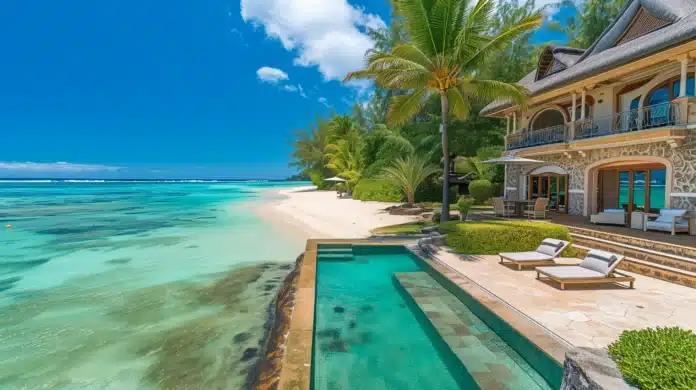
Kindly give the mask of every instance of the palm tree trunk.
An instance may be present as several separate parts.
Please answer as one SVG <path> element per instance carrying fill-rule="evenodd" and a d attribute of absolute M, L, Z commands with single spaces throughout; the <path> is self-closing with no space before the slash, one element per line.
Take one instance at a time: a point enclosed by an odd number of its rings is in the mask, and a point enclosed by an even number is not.
<path fill-rule="evenodd" d="M 444 222 L 448 221 L 449 217 L 449 159 L 448 136 L 448 124 L 449 104 L 446 92 L 441 92 L 442 124 L 442 146 L 444 166 L 442 208 L 440 221 Z"/>

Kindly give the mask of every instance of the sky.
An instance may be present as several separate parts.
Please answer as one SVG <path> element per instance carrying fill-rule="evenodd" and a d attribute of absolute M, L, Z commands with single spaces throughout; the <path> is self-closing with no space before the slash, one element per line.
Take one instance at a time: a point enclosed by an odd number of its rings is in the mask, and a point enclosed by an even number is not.
<path fill-rule="evenodd" d="M 340 83 L 345 74 L 362 66 L 364 52 L 374 44 L 365 33 L 365 28 L 384 26 L 390 18 L 387 0 L 172 0 L 168 1 L 6 0 L 0 7 L 0 177 L 105 178 L 284 178 L 296 172 L 288 166 L 293 131 L 308 127 L 316 117 L 348 111 L 353 103 L 368 99 L 369 85 Z M 562 41 L 564 36 L 543 30 L 533 38 L 538 42 Z"/>

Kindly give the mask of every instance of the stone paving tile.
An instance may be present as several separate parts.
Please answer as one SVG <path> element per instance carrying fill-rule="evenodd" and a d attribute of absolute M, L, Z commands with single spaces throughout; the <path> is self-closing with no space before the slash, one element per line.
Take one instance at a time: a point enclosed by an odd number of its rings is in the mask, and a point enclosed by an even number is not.
<path fill-rule="evenodd" d="M 551 389 L 535 370 L 468 309 L 466 305 L 440 285 L 427 273 L 417 272 L 396 274 L 397 279 L 411 296 L 417 296 L 414 300 L 437 330 L 440 335 L 466 368 L 482 389 L 501 389 L 505 390 L 530 389 Z"/>
<path fill-rule="evenodd" d="M 439 261 L 474 281 L 499 298 L 539 323 L 574 346 L 604 347 L 616 340 L 622 331 L 655 327 L 678 326 L 696 331 L 696 289 L 683 286 L 640 275 L 631 275 L 636 277 L 635 289 L 631 290 L 610 285 L 599 286 L 571 287 L 561 291 L 557 285 L 536 280 L 534 271 L 517 271 L 500 265 L 498 256 L 464 256 L 440 250 L 437 255 Z M 580 259 L 558 259 L 563 264 L 577 264 Z"/>

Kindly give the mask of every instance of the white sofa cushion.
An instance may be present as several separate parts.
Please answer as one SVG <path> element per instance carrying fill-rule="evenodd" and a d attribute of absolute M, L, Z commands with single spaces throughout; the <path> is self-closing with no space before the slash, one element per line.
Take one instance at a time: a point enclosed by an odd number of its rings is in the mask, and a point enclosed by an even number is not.
<path fill-rule="evenodd" d="M 686 214 L 687 210 L 683 209 L 664 209 L 660 211 L 660 216 L 656 220 L 657 222 L 664 223 L 672 223 L 674 217 L 681 217 Z"/>
<path fill-rule="evenodd" d="M 602 212 L 604 213 L 621 213 L 621 214 L 625 213 L 625 210 L 623 209 L 607 209 Z"/>
<path fill-rule="evenodd" d="M 671 220 L 668 222 L 662 222 L 655 220 L 657 221 L 649 221 L 646 226 L 650 230 L 656 230 L 670 232 L 672 231 L 672 224 Z M 682 220 L 677 223 L 675 227 L 675 231 L 688 231 L 688 221 Z"/>

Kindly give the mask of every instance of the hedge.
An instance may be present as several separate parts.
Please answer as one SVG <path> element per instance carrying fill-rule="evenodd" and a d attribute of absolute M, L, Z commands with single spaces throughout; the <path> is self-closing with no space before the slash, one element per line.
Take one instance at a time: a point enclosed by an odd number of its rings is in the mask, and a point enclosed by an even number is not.
<path fill-rule="evenodd" d="M 696 335 L 691 331 L 678 328 L 658 328 L 652 329 L 625 331 L 621 334 L 619 340 L 609 346 L 609 353 L 618 365 L 627 382 L 644 390 L 671 389 L 689 390 L 696 387 Z"/>
<path fill-rule="evenodd" d="M 472 197 L 476 200 L 477 204 L 481 204 L 487 202 L 491 198 L 493 191 L 493 187 L 491 182 L 487 180 L 474 180 L 469 185 L 469 192 Z"/>
<path fill-rule="evenodd" d="M 517 221 L 501 221 L 469 222 L 451 221 L 441 224 L 440 231 L 447 234 L 447 242 L 449 246 L 459 253 L 475 255 L 493 255 L 502 252 L 522 252 L 535 250 L 544 238 L 553 238 L 567 241 L 571 241 L 571 236 L 566 226 L 545 222 Z M 569 246 L 561 256 L 572 257 L 577 256 L 577 251 Z"/>
<path fill-rule="evenodd" d="M 365 201 L 401 202 L 404 198 L 404 194 L 396 187 L 387 181 L 375 179 L 361 179 L 355 187 L 352 193 L 353 200 L 354 199 Z"/>

